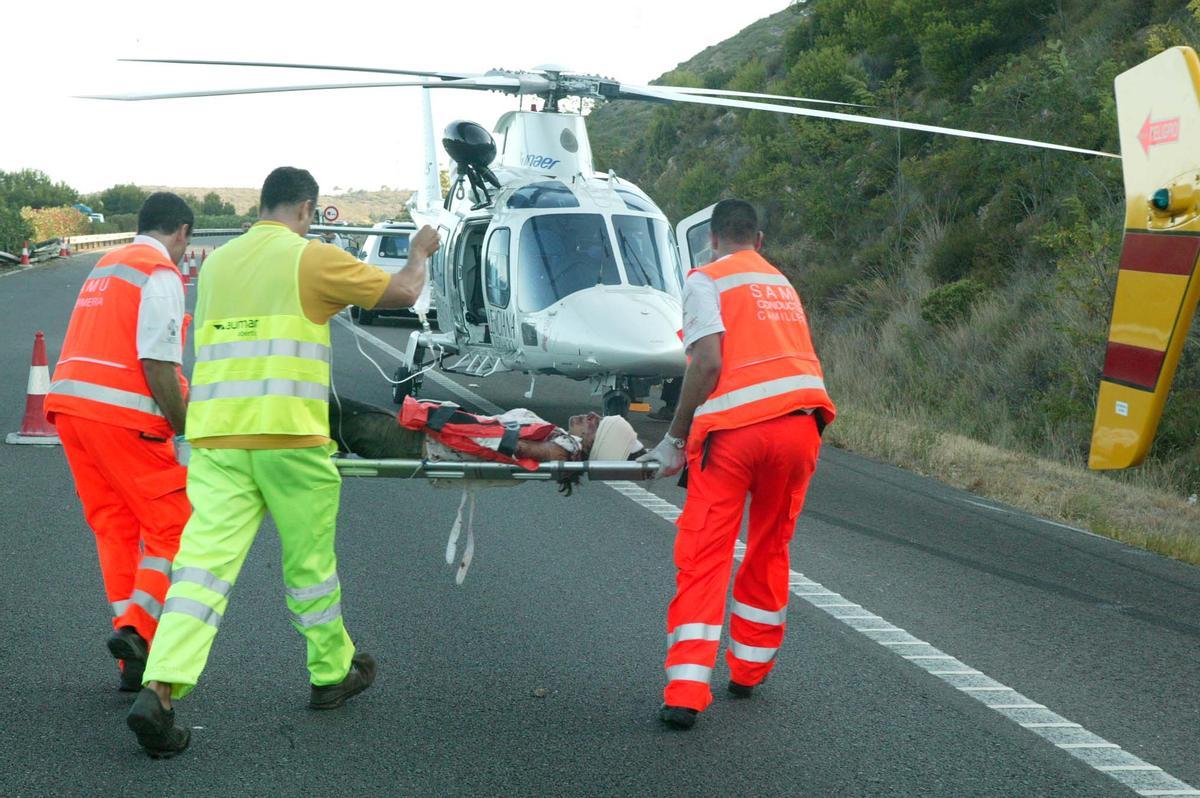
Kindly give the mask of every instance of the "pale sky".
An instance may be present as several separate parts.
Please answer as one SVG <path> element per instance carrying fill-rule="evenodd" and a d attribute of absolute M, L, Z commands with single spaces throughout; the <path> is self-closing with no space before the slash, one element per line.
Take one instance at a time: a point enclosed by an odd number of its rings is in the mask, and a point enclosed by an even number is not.
<path fill-rule="evenodd" d="M 5 124 L 0 130 L 0 171 L 34 167 L 87 193 L 118 183 L 187 186 L 258 186 L 271 168 L 286 164 L 310 169 L 325 191 L 335 186 L 374 189 L 382 185 L 416 189 L 422 170 L 420 88 L 363 89 L 128 103 L 73 99 L 71 95 L 391 80 L 393 76 L 352 73 L 117 63 L 118 58 L 177 58 L 297 62 L 471 72 L 495 68 L 518 69 L 551 63 L 632 83 L 645 83 L 760 18 L 786 8 L 789 0 L 743 0 L 711 8 L 683 0 L 561 0 L 549 3 L 457 1 L 421 4 L 400 1 L 343 3 L 294 0 L 285 4 L 222 0 L 194 3 L 19 0 L 0 12 L 6 34 L 0 60 L 8 69 L 4 92 Z M 517 98 L 487 93 L 443 90 L 433 94 L 435 132 L 454 119 L 469 118 L 491 128 L 499 114 L 515 107 Z"/>

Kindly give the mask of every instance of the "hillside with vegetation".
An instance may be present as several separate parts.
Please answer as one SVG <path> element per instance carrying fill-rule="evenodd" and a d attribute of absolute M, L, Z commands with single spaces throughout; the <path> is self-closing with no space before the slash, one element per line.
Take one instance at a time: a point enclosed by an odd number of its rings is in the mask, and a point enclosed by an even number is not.
<path fill-rule="evenodd" d="M 322 206 L 333 205 L 339 210 L 339 221 L 366 224 L 392 219 L 407 218 L 406 203 L 413 192 L 406 190 L 394 190 L 385 188 L 377 191 L 357 190 L 353 189 L 343 190 L 335 189 L 333 193 L 320 195 L 318 202 Z M 143 186 L 144 191 L 171 191 L 187 197 L 203 197 L 212 193 L 231 206 L 236 214 L 253 216 L 257 214 L 260 188 L 234 187 L 187 187 Z"/>
<path fill-rule="evenodd" d="M 878 456 L 937 472 L 970 470 L 971 452 L 982 446 L 1015 463 L 1049 462 L 1080 478 L 1099 479 L 1084 472 L 1125 216 L 1120 161 L 759 112 L 617 102 L 599 108 L 588 120 L 599 165 L 639 184 L 675 220 L 730 194 L 750 199 L 763 211 L 768 256 L 794 279 L 809 309 L 831 390 L 843 411 L 832 437 Z M 1172 0 L 811 0 L 794 4 L 682 64 L 657 82 L 864 103 L 868 114 L 1043 140 L 1117 153 L 1119 149 L 1112 81 L 1117 74 L 1174 44 L 1200 45 L 1200 1 Z M 1150 460 L 1139 470 L 1106 475 L 1105 485 L 1160 488 L 1182 501 L 1200 490 L 1200 325 L 1193 325 Z M 1098 527 L 1104 521 L 1085 488 L 1061 499 L 1052 514 Z M 957 480 L 965 487 L 984 490 L 987 474 Z"/>

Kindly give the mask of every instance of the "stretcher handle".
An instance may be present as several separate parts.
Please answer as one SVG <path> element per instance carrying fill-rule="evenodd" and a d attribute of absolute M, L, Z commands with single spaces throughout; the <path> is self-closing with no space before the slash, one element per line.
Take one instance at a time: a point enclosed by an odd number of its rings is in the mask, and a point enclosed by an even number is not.
<path fill-rule="evenodd" d="M 614 461 L 553 461 L 540 463 L 534 472 L 512 464 L 488 462 L 431 461 L 422 459 L 366 459 L 354 457 L 334 457 L 333 462 L 343 477 L 451 479 L 533 481 L 556 481 L 578 475 L 585 475 L 592 481 L 615 481 L 646 480 L 653 479 L 660 465 L 656 462 Z"/>

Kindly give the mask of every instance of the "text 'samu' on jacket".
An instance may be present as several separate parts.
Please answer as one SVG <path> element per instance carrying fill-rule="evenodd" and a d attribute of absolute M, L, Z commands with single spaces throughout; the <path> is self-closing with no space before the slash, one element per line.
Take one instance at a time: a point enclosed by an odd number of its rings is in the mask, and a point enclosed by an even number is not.
<path fill-rule="evenodd" d="M 449 448 L 490 461 L 516 464 L 527 470 L 537 470 L 538 462 L 530 458 L 518 458 L 515 453 L 520 440 L 546 441 L 554 432 L 557 427 L 547 422 L 528 424 L 507 424 L 493 418 L 472 414 L 452 405 L 419 400 L 407 395 L 397 418 L 401 426 L 423 432 Z"/>
<path fill-rule="evenodd" d="M 137 352 L 137 329 L 142 290 L 156 269 L 168 269 L 183 282 L 179 269 L 151 245 L 131 244 L 113 251 L 104 256 L 90 272 L 79 293 L 45 403 L 47 418 L 53 423 L 55 414 L 61 413 L 141 431 L 157 437 L 170 438 L 174 432 L 151 394 Z M 181 388 L 186 398 L 187 382 L 177 367 Z"/>
<path fill-rule="evenodd" d="M 824 426 L 833 421 L 837 411 L 826 390 L 821 365 L 813 347 L 807 318 L 799 296 L 787 278 L 754 250 L 742 250 L 694 270 L 712 278 L 718 290 L 722 320 L 725 328 L 722 344 L 722 369 L 713 392 L 696 410 L 688 441 L 688 456 L 698 456 L 707 436 L 716 431 L 743 427 L 808 408 L 819 414 Z"/>

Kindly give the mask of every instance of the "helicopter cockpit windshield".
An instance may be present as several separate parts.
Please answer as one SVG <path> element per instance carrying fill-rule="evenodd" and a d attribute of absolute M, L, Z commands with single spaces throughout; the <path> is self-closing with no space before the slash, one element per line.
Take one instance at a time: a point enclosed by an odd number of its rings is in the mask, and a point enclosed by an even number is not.
<path fill-rule="evenodd" d="M 659 219 L 643 216 L 613 215 L 612 220 L 618 248 L 624 265 L 629 284 L 637 286 L 645 286 L 669 293 L 674 293 L 671 277 L 678 277 L 678 253 L 672 241 L 669 226 Z"/>
<path fill-rule="evenodd" d="M 622 282 L 603 215 L 590 213 L 564 213 L 534 216 L 528 219 L 521 231 L 518 253 L 519 269 L 519 302 L 522 310 L 529 312 L 539 311 L 576 292 L 598 285 L 618 285 Z"/>

